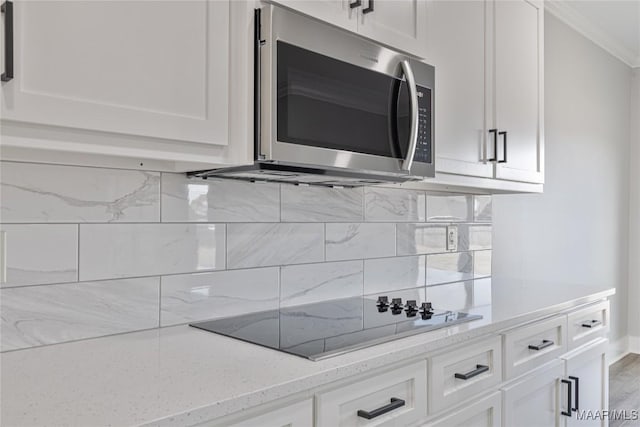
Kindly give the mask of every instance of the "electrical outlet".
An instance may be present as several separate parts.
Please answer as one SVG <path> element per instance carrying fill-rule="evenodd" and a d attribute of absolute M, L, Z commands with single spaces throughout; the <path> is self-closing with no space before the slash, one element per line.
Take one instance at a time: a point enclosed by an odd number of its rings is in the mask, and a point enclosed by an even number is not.
<path fill-rule="evenodd" d="M 446 249 L 449 251 L 457 251 L 458 239 L 458 227 L 456 226 L 447 226 L 446 235 Z"/>

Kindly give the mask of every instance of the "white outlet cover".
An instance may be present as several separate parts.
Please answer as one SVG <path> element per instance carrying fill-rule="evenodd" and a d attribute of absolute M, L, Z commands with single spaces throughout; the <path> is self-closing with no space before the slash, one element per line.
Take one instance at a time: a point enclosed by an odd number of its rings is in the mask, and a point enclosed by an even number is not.
<path fill-rule="evenodd" d="M 446 247 L 448 251 L 457 251 L 458 239 L 458 227 L 456 226 L 447 226 L 446 237 Z"/>

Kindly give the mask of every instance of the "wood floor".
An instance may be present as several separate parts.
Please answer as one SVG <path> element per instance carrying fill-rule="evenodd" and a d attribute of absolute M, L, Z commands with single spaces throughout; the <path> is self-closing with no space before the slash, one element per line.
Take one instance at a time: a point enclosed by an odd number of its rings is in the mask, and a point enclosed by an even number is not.
<path fill-rule="evenodd" d="M 632 410 L 640 410 L 640 355 L 631 353 L 619 361 L 609 367 L 609 390 L 610 394 L 609 407 L 610 410 L 625 410 L 629 412 Z M 640 420 L 635 421 L 611 420 L 610 427 L 625 427 L 640 426 Z"/>

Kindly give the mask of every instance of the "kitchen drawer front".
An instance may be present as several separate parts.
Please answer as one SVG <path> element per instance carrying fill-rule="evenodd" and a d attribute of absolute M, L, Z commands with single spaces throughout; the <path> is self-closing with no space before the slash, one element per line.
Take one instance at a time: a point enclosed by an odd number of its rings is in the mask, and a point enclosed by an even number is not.
<path fill-rule="evenodd" d="M 609 301 L 604 301 L 568 314 L 568 349 L 571 350 L 579 347 L 597 338 L 605 337 L 609 330 Z"/>
<path fill-rule="evenodd" d="M 511 379 L 534 369 L 566 352 L 567 348 L 566 339 L 567 317 L 563 315 L 511 330 L 504 334 L 505 368 L 505 379 Z"/>
<path fill-rule="evenodd" d="M 462 409 L 454 410 L 445 416 L 429 422 L 421 427 L 501 427 L 502 409 L 502 400 L 500 392 L 496 392 L 470 405 L 465 405 Z"/>
<path fill-rule="evenodd" d="M 316 427 L 361 426 L 405 426 L 426 418 L 427 412 L 427 374 L 426 361 L 420 361 L 403 367 L 388 371 L 361 381 L 356 382 L 334 390 L 318 394 L 316 398 Z"/>
<path fill-rule="evenodd" d="M 499 384 L 502 380 L 502 352 L 500 335 L 470 344 L 434 356 L 429 359 L 429 393 L 430 403 L 429 412 L 435 414 L 444 409 L 480 394 L 492 386 Z"/>
<path fill-rule="evenodd" d="M 198 427 L 218 426 L 235 427 L 310 427 L 313 425 L 313 406 L 312 399 L 311 398 L 276 409 L 245 419 L 241 421 L 229 424 L 228 422 L 211 424 L 206 423 L 198 425 Z"/>

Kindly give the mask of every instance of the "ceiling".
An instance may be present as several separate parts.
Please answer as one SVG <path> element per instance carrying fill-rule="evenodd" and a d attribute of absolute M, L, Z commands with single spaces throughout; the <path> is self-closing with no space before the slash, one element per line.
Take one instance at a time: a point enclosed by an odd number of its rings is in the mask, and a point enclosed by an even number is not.
<path fill-rule="evenodd" d="M 632 67 L 640 67 L 640 0 L 552 0 L 544 2 L 546 9 L 606 50 Z"/>

